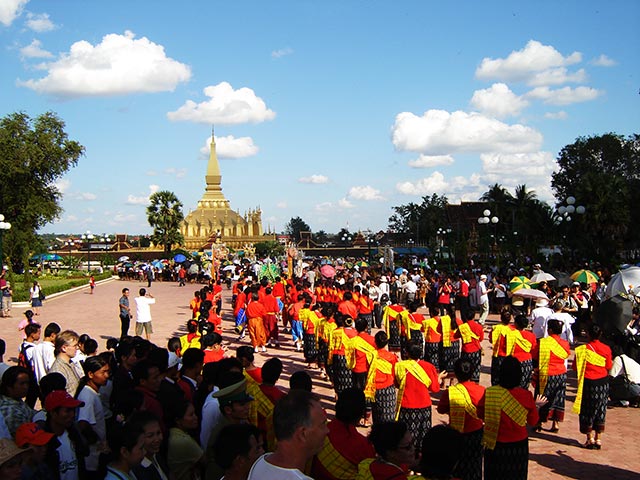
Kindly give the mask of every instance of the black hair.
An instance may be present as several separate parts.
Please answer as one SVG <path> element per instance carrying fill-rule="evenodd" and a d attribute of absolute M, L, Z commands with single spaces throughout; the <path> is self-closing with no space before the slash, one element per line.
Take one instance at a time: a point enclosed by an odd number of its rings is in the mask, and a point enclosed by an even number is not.
<path fill-rule="evenodd" d="M 427 431 L 423 439 L 422 448 L 422 453 L 420 463 L 420 470 L 423 476 L 434 479 L 446 479 L 451 478 L 453 471 L 461 457 L 464 447 L 464 439 L 462 434 L 449 426 L 445 425 L 437 425 Z"/>
<path fill-rule="evenodd" d="M 112 338 L 108 338 L 106 342 L 106 349 L 109 350 L 115 350 L 117 347 L 119 342 L 117 338 L 116 338 L 110 337 Z"/>
<path fill-rule="evenodd" d="M 264 383 L 271 385 L 275 385 L 279 378 L 282 372 L 283 366 L 282 361 L 276 357 L 272 357 L 265 362 L 262 367 L 262 378 Z"/>
<path fill-rule="evenodd" d="M 2 339 L 0 339 L 0 357 L 4 355 L 6 352 L 6 342 Z"/>
<path fill-rule="evenodd" d="M 456 377 L 459 382 L 464 382 L 469 380 L 472 378 L 474 369 L 472 362 L 464 358 L 460 358 L 454 362 L 454 372 Z"/>
<path fill-rule="evenodd" d="M 184 352 L 182 352 L 182 370 L 191 368 L 195 367 L 198 363 L 202 363 L 204 360 L 204 353 L 201 349 L 195 348 L 189 348 Z"/>
<path fill-rule="evenodd" d="M 320 401 L 317 396 L 309 392 L 302 390 L 291 390 L 288 394 L 281 398 L 276 404 L 273 414 L 273 419 L 275 436 L 278 441 L 289 440 L 300 426 L 310 426 L 311 422 L 311 414 L 312 406 Z"/>
<path fill-rule="evenodd" d="M 200 340 L 201 345 L 202 349 L 210 347 L 214 345 L 222 343 L 222 337 L 219 333 L 215 332 L 211 332 L 203 336 Z"/>
<path fill-rule="evenodd" d="M 177 421 L 184 417 L 188 409 L 192 404 L 190 401 L 187 400 L 173 401 L 168 407 L 166 411 L 166 418 L 168 426 L 173 427 L 177 426 Z"/>
<path fill-rule="evenodd" d="M 377 348 L 380 349 L 384 348 L 388 343 L 388 336 L 385 331 L 380 331 L 375 334 L 374 339 Z"/>
<path fill-rule="evenodd" d="M 106 365 L 109 365 L 109 361 L 100 355 L 95 356 L 87 357 L 82 364 L 84 375 L 80 380 L 74 395 L 77 399 L 80 393 L 87 384 L 89 380 L 89 373 L 95 373 Z"/>
<path fill-rule="evenodd" d="M 139 291 L 139 296 L 143 297 L 144 296 L 146 295 L 146 289 L 144 288 L 140 288 Z"/>
<path fill-rule="evenodd" d="M 255 357 L 254 356 L 254 349 L 250 346 L 241 346 L 237 348 L 236 353 L 236 358 L 241 359 L 246 359 L 248 362 L 253 363 Z"/>
<path fill-rule="evenodd" d="M 512 316 L 512 311 L 510 305 L 506 305 L 501 309 L 500 314 L 500 320 L 502 324 L 507 325 L 510 323 Z"/>
<path fill-rule="evenodd" d="M 377 454 L 384 458 L 391 451 L 396 450 L 399 446 L 408 429 L 404 422 L 383 422 L 379 423 L 374 423 L 368 438 L 371 443 L 372 443 Z"/>
<path fill-rule="evenodd" d="M 28 337 L 36 333 L 41 329 L 41 325 L 37 323 L 30 323 L 25 326 L 24 331 L 25 335 Z"/>
<path fill-rule="evenodd" d="M 198 329 L 198 321 L 193 319 L 189 320 L 188 320 L 186 325 L 187 331 L 188 333 L 193 334 L 197 333 Z"/>
<path fill-rule="evenodd" d="M 179 337 L 172 337 L 168 340 L 167 344 L 167 348 L 169 352 L 172 352 L 176 353 L 180 350 L 181 346 L 181 342 Z"/>
<path fill-rule="evenodd" d="M 151 364 L 159 368 L 160 373 L 166 372 L 168 368 L 169 356 L 169 351 L 164 348 L 155 347 L 148 353 L 147 359 Z"/>
<path fill-rule="evenodd" d="M 366 406 L 364 392 L 355 388 L 348 388 L 339 393 L 335 408 L 335 415 L 337 419 L 347 424 L 356 424 L 364 415 Z"/>
<path fill-rule="evenodd" d="M 153 368 L 158 368 L 157 365 L 153 364 L 148 360 L 141 360 L 135 364 L 131 370 L 131 375 L 135 383 L 139 385 L 142 380 L 148 380 L 149 376 L 149 371 Z"/>
<path fill-rule="evenodd" d="M 549 319 L 547 323 L 547 331 L 551 334 L 559 335 L 562 333 L 563 327 L 563 323 L 559 320 L 553 319 Z"/>
<path fill-rule="evenodd" d="M 48 394 L 55 390 L 65 390 L 67 382 L 66 378 L 61 373 L 57 372 L 50 372 L 42 377 L 39 382 L 39 397 L 42 405 L 44 401 Z"/>
<path fill-rule="evenodd" d="M 96 353 L 98 349 L 98 343 L 95 339 L 91 338 L 85 342 L 83 346 L 85 355 L 92 355 Z"/>
<path fill-rule="evenodd" d="M 418 360 L 422 358 L 423 354 L 423 346 L 417 343 L 413 342 L 409 345 L 407 352 L 410 359 L 414 360 Z"/>
<path fill-rule="evenodd" d="M 45 337 L 52 337 L 50 336 L 54 334 L 58 334 L 61 332 L 61 328 L 57 323 L 51 322 L 53 323 L 50 323 L 45 327 L 44 334 Z"/>
<path fill-rule="evenodd" d="M 118 363 L 122 363 L 122 358 L 130 356 L 135 350 L 135 346 L 133 340 L 124 339 L 119 342 L 115 350 L 115 356 Z"/>
<path fill-rule="evenodd" d="M 514 357 L 508 356 L 509 357 L 504 357 L 500 367 L 499 383 L 503 388 L 510 389 L 520 385 L 522 374 L 522 370 L 520 362 Z"/>
<path fill-rule="evenodd" d="M 85 342 L 91 338 L 87 333 L 79 335 L 78 339 L 78 343 L 84 345 Z"/>
<path fill-rule="evenodd" d="M 368 326 L 368 322 L 365 318 L 359 317 L 355 320 L 355 328 L 357 332 L 362 332 L 366 331 Z"/>
<path fill-rule="evenodd" d="M 126 422 L 123 424 L 115 424 L 107 437 L 107 442 L 114 459 L 119 458 L 122 448 L 131 451 L 137 444 L 141 435 L 143 434 L 142 426 L 136 422 Z"/>
<path fill-rule="evenodd" d="M 290 377 L 289 382 L 290 390 L 303 390 L 311 393 L 313 387 L 312 383 L 312 379 L 310 375 L 304 370 L 300 370 L 293 373 Z"/>
<path fill-rule="evenodd" d="M 34 315 L 34 313 L 32 310 L 28 309 L 22 314 L 25 316 L 29 323 L 31 323 Z"/>
<path fill-rule="evenodd" d="M 589 326 L 587 333 L 590 340 L 597 340 L 601 338 L 603 331 L 602 333 L 602 329 L 598 324 L 594 323 Z"/>
<path fill-rule="evenodd" d="M 224 470 L 230 469 L 237 456 L 246 456 L 249 452 L 250 448 L 250 438 L 253 437 L 259 442 L 261 434 L 260 430 L 252 424 L 231 424 L 222 428 L 213 446 L 214 456 L 216 464 Z"/>
<path fill-rule="evenodd" d="M 0 394 L 4 395 L 8 395 L 8 387 L 13 387 L 17 381 L 19 375 L 24 374 L 31 378 L 29 371 L 25 368 L 20 366 L 10 366 L 4 373 L 1 380 L 0 387 Z"/>
<path fill-rule="evenodd" d="M 518 330 L 522 330 L 526 328 L 528 326 L 529 322 L 528 318 L 525 315 L 519 314 L 517 316 L 516 314 L 514 321 L 515 325 Z"/>

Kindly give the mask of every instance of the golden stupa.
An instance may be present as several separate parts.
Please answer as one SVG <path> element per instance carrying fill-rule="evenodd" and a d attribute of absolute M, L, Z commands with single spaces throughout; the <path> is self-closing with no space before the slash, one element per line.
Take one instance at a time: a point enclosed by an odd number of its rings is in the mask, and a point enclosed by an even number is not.
<path fill-rule="evenodd" d="M 210 249 L 213 244 L 224 243 L 227 247 L 238 248 L 260 242 L 275 240 L 275 234 L 264 235 L 263 231 L 260 208 L 249 210 L 243 216 L 231 209 L 230 204 L 223 194 L 221 185 L 222 177 L 216 152 L 214 136 L 212 131 L 210 154 L 205 177 L 206 186 L 205 191 L 196 208 L 187 215 L 180 229 L 184 239 L 184 244 L 187 249 L 192 250 Z"/>

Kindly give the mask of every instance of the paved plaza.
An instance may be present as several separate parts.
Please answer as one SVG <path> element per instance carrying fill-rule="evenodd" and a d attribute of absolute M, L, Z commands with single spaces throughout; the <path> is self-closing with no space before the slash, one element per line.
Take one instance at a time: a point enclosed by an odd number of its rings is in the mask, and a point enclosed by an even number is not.
<path fill-rule="evenodd" d="M 571 410 L 576 391 L 574 374 L 570 371 L 568 380 L 566 414 L 559 433 L 531 433 L 530 441 L 529 479 L 609 479 L 613 480 L 640 479 L 640 456 L 638 452 L 640 421 L 640 408 L 614 408 L 608 410 L 602 451 L 588 450 L 581 447 L 584 437 L 579 431 L 577 417 Z M 36 320 L 44 326 L 51 321 L 57 322 L 63 329 L 74 329 L 78 334 L 86 333 L 99 342 L 100 350 L 104 350 L 107 337 L 119 337 L 118 300 L 123 287 L 131 289 L 131 298 L 137 296 L 139 288 L 147 286 L 143 283 L 112 279 L 99 284 L 91 296 L 88 287 L 47 299 Z M 190 317 L 189 302 L 198 285 L 178 287 L 177 283 L 154 282 L 149 290 L 158 301 L 152 308 L 154 333 L 150 339 L 158 345 L 165 346 L 168 337 L 185 333 L 184 325 Z M 288 336 L 279 349 L 271 349 L 265 354 L 256 354 L 256 363 L 260 365 L 271 356 L 276 355 L 284 362 L 284 370 L 280 385 L 287 386 L 290 373 L 305 368 L 302 352 L 296 352 Z M 20 340 L 17 325 L 27 307 L 15 307 L 12 312 L 12 318 L 1 318 L 0 335 L 7 343 L 6 363 L 16 362 Z M 224 289 L 223 327 L 225 343 L 232 352 L 237 345 L 229 304 L 231 291 Z M 327 409 L 333 410 L 334 396 L 327 381 L 322 379 L 317 370 L 308 370 L 314 381 L 314 389 L 321 397 Z M 490 344 L 485 340 L 481 384 L 489 386 Z M 438 394 L 434 400 L 433 417 L 434 425 L 448 420 L 435 411 Z M 248 335 L 243 344 L 249 344 Z"/>

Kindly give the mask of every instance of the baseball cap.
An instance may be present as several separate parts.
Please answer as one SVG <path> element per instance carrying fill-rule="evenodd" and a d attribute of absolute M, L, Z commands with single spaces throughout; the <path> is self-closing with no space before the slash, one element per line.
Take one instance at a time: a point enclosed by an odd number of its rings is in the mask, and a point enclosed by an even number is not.
<path fill-rule="evenodd" d="M 16 445 L 21 448 L 28 444 L 30 445 L 41 446 L 46 445 L 54 436 L 54 434 L 47 432 L 42 429 L 35 423 L 24 423 L 17 428 L 15 437 Z"/>
<path fill-rule="evenodd" d="M 84 402 L 78 400 L 74 398 L 70 395 L 64 390 L 54 390 L 46 396 L 44 404 L 46 410 L 49 412 L 61 407 L 74 408 L 84 406 Z"/>

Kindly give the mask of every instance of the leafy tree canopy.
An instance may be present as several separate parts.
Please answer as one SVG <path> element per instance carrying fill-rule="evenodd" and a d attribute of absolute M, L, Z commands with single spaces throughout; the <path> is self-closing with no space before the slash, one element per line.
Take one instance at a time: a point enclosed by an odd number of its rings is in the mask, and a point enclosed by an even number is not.
<path fill-rule="evenodd" d="M 174 193 L 166 190 L 153 193 L 150 197 L 150 204 L 147 208 L 148 221 L 153 230 L 151 237 L 151 241 L 157 245 L 162 245 L 167 256 L 171 251 L 173 245 L 180 245 L 185 241 L 180 231 L 180 226 L 184 218 L 182 210 L 183 205 L 178 199 Z"/>
<path fill-rule="evenodd" d="M 301 237 L 299 232 L 307 231 L 311 231 L 311 227 L 303 220 L 299 217 L 295 217 L 290 219 L 290 220 L 285 226 L 284 233 L 288 235 L 296 242 L 300 241 Z"/>

